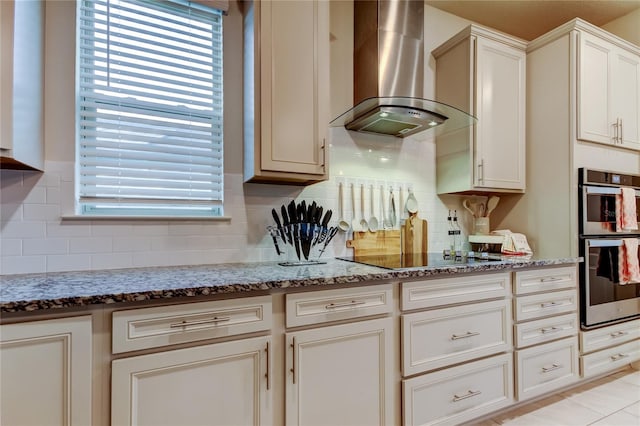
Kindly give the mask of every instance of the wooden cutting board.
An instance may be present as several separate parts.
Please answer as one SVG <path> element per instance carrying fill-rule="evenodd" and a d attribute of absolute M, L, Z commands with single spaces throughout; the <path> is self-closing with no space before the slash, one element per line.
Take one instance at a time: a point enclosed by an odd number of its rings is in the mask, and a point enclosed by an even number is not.
<path fill-rule="evenodd" d="M 427 235 L 428 231 L 428 225 L 426 220 L 418 218 L 418 215 L 411 215 L 401 227 L 401 244 L 402 254 L 428 253 L 428 239 Z"/>
<path fill-rule="evenodd" d="M 346 240 L 346 247 L 354 249 L 354 256 L 370 256 L 393 255 L 397 255 L 401 253 L 401 238 L 399 230 L 383 230 L 375 232 L 353 232 L 353 240 Z"/>

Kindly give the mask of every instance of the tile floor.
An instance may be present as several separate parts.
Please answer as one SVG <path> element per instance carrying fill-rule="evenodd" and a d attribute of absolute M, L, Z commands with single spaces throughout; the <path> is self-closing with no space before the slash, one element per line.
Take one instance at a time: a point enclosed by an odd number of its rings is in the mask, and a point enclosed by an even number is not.
<path fill-rule="evenodd" d="M 497 415 L 473 426 L 495 426 L 499 425 L 540 426 L 640 426 L 640 372 L 630 368 L 604 377 L 550 397 L 542 399 Z"/>

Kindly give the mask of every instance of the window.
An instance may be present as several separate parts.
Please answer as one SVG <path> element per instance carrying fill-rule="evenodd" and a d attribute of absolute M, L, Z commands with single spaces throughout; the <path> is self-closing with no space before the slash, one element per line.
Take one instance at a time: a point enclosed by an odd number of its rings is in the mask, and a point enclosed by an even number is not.
<path fill-rule="evenodd" d="M 223 196 L 223 123 L 222 12 L 193 2 L 181 1 L 109 0 L 79 0 L 77 17 L 77 85 L 78 89 L 77 126 L 77 178 L 78 214 L 87 215 L 124 216 L 221 216 Z"/>

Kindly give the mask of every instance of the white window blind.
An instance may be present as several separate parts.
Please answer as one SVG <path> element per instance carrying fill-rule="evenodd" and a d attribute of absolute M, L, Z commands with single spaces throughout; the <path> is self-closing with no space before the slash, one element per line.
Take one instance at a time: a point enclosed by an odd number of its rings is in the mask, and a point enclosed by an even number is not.
<path fill-rule="evenodd" d="M 222 216 L 223 186 L 223 106 L 222 53 L 222 12 L 185 1 L 106 0 L 80 0 L 78 12 L 78 147 L 77 151 L 79 204 L 81 213 L 105 215 L 177 215 Z"/>

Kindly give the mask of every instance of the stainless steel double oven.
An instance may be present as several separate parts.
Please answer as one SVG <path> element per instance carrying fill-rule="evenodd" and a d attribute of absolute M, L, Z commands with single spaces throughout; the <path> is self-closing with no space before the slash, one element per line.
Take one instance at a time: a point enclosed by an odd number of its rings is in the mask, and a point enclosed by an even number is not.
<path fill-rule="evenodd" d="M 597 327 L 640 317 L 640 282 L 620 283 L 619 257 L 624 238 L 640 239 L 640 231 L 616 232 L 616 195 L 621 193 L 622 187 L 631 187 L 635 189 L 636 199 L 636 221 L 640 216 L 640 176 L 582 168 L 579 171 L 579 208 L 580 220 L 579 224 L 580 254 L 584 259 L 580 269 L 581 327 L 587 329 Z M 640 251 L 634 254 L 640 258 Z"/>

